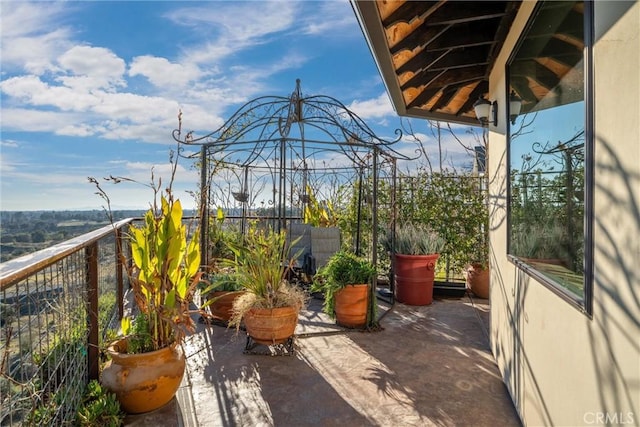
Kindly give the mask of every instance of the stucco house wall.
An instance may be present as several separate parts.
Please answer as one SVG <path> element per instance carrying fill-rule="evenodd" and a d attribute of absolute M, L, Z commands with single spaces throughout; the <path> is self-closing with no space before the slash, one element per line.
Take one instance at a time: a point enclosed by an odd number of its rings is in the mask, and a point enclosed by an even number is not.
<path fill-rule="evenodd" d="M 497 128 L 490 128 L 488 160 L 491 201 L 491 340 L 492 350 L 524 424 L 529 426 L 546 425 L 570 426 L 591 425 L 640 425 L 640 36 L 640 3 L 597 1 L 594 7 L 595 33 L 593 56 L 594 146 L 594 260 L 593 312 L 591 316 L 573 306 L 509 261 L 507 255 L 507 181 L 508 177 L 506 119 L 502 117 Z M 535 6 L 535 2 L 524 2 L 490 77 L 490 99 L 497 99 L 502 106 L 506 103 L 505 65 Z"/>

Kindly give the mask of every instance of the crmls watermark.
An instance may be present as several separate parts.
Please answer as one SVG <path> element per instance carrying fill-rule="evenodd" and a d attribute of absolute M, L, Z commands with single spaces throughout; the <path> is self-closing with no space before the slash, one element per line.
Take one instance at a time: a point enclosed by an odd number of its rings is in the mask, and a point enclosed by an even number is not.
<path fill-rule="evenodd" d="M 633 412 L 586 412 L 583 417 L 583 421 L 588 425 L 631 425 L 635 424 L 635 417 Z"/>

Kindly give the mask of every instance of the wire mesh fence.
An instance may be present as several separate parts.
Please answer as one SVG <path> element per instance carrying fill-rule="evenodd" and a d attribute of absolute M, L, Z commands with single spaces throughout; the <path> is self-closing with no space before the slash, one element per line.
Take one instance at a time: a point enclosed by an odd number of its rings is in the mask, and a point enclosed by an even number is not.
<path fill-rule="evenodd" d="M 123 278 L 116 256 L 116 232 L 109 226 L 39 252 L 16 259 L 0 265 L 0 322 L 0 425 L 73 425 L 76 411 L 81 402 L 86 384 L 97 375 L 99 353 L 98 348 L 107 338 L 108 325 L 120 312 Z"/>

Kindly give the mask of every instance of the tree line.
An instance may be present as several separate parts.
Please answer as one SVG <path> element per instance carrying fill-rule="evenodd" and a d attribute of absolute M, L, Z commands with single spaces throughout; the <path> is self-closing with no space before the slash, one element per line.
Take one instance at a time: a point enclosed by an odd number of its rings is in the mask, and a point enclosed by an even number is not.
<path fill-rule="evenodd" d="M 109 224 L 108 218 L 103 210 L 91 210 L 89 211 L 0 211 L 0 262 L 5 262 L 17 257 L 43 249 L 72 238 L 100 228 Z M 124 210 L 114 212 L 114 220 L 141 216 L 144 212 L 140 210 Z"/>

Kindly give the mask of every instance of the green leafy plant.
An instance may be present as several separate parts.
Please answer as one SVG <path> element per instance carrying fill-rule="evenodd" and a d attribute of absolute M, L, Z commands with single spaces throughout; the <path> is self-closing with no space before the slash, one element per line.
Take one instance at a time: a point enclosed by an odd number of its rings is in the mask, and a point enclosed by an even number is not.
<path fill-rule="evenodd" d="M 391 229 L 381 240 L 383 245 L 387 251 L 408 255 L 424 255 L 438 253 L 443 250 L 446 242 L 438 233 L 427 226 L 420 224 L 408 222 L 397 227 L 395 235 L 395 239 Z"/>
<path fill-rule="evenodd" d="M 484 205 L 476 209 L 473 214 L 473 218 L 469 222 L 477 228 L 475 233 L 469 231 L 468 238 L 464 241 L 468 246 L 463 245 L 461 249 L 467 251 L 467 258 L 462 259 L 469 264 L 478 265 L 484 269 L 489 268 L 489 217 L 488 208 Z"/>
<path fill-rule="evenodd" d="M 197 230 L 188 242 L 186 226 L 182 222 L 183 211 L 179 200 L 174 201 L 171 194 L 161 197 L 161 211 L 157 216 L 151 208 L 145 215 L 143 225 L 131 227 L 129 238 L 131 247 L 134 269 L 130 277 L 135 299 L 141 315 L 145 317 L 154 350 L 165 347 L 175 342 L 181 342 L 186 332 L 195 330 L 189 306 L 200 278 L 200 251 Z"/>
<path fill-rule="evenodd" d="M 236 244 L 230 243 L 230 247 L 234 253 L 234 259 L 220 260 L 223 265 L 232 269 L 235 279 L 245 292 L 238 298 L 234 304 L 233 314 L 228 325 L 239 327 L 243 316 L 252 308 L 273 308 L 291 306 L 299 310 L 304 304 L 306 300 L 306 294 L 300 289 L 289 284 L 286 278 L 293 262 L 289 255 L 285 231 L 277 232 L 271 229 L 259 230 L 252 224 L 245 239 L 244 244 Z"/>
<path fill-rule="evenodd" d="M 229 258 L 233 258 L 233 254 L 229 247 L 228 242 L 240 242 L 242 237 L 239 231 L 234 228 L 232 224 L 225 224 L 226 217 L 222 208 L 218 206 L 215 217 L 209 217 L 208 236 L 208 248 L 209 260 L 207 260 L 209 270 L 216 270 L 218 259 Z"/>
<path fill-rule="evenodd" d="M 406 183 L 399 195 L 400 217 L 405 221 L 427 225 L 445 241 L 439 253 L 445 259 L 449 269 L 454 272 L 461 272 L 469 262 L 478 262 L 488 265 L 488 210 L 486 202 L 486 190 L 482 189 L 482 178 L 468 174 L 434 173 L 423 171 L 416 176 L 400 178 Z"/>
<path fill-rule="evenodd" d="M 121 329 L 123 334 L 128 337 L 127 344 L 127 353 L 136 354 L 153 351 L 154 349 L 153 340 L 150 327 L 148 322 L 148 318 L 144 313 L 140 313 L 132 319 L 128 317 L 123 317 L 121 324 Z"/>
<path fill-rule="evenodd" d="M 236 275 L 232 272 L 219 272 L 212 276 L 210 280 L 210 284 L 205 288 L 205 292 L 208 289 L 212 289 L 216 291 L 221 291 L 228 292 L 239 291 L 243 289 L 243 286 L 239 282 Z"/>
<path fill-rule="evenodd" d="M 25 418 L 23 425 L 31 427 L 47 425 L 53 425 L 56 414 L 60 409 L 63 400 L 60 392 L 59 392 L 48 397 L 48 400 L 44 401 L 32 408 Z"/>
<path fill-rule="evenodd" d="M 214 292 L 236 292 L 244 290 L 242 286 L 237 279 L 237 275 L 227 269 L 226 270 L 215 273 L 206 281 L 201 281 L 198 287 L 200 294 L 204 301 L 200 308 L 204 308 L 209 306 L 222 297 L 222 295 L 216 296 L 212 296 Z"/>
<path fill-rule="evenodd" d="M 201 281 L 197 286 L 197 290 L 204 296 L 213 291 L 221 291 L 228 292 L 239 291 L 243 289 L 237 278 L 232 269 L 228 268 L 224 268 L 210 274 L 207 281 Z"/>
<path fill-rule="evenodd" d="M 304 223 L 317 227 L 333 227 L 338 225 L 338 217 L 331 201 L 319 202 L 308 184 L 305 191 L 308 198 L 304 211 Z"/>
<path fill-rule="evenodd" d="M 361 284 L 369 284 L 376 274 L 376 270 L 372 263 L 365 259 L 357 256 L 350 252 L 342 250 L 336 253 L 330 257 L 326 265 L 321 268 L 315 276 L 311 289 L 314 292 L 324 292 L 324 300 L 323 311 L 334 319 L 335 316 L 335 294 L 348 285 Z"/>
<path fill-rule="evenodd" d="M 153 190 L 153 202 L 150 209 L 145 213 L 142 223 L 138 225 L 132 224 L 126 236 L 130 245 L 132 262 L 128 263 L 122 254 L 121 264 L 127 267 L 127 273 L 138 311 L 133 329 L 131 319 L 123 319 L 122 326 L 124 334 L 135 331 L 142 337 L 142 345 L 129 347 L 129 353 L 134 349 L 155 350 L 181 343 L 186 334 L 195 331 L 195 325 L 189 305 L 192 301 L 198 284 L 201 280 L 200 262 L 199 227 L 188 238 L 187 226 L 183 222 L 183 209 L 179 199 L 174 199 L 172 188 L 177 163 L 172 161 L 172 172 L 170 184 L 161 193 L 162 183 L 160 179 L 156 184 L 152 170 L 151 184 L 144 184 Z M 111 206 L 109 197 L 95 178 L 89 177 L 89 182 L 93 183 L 98 190 L 97 194 L 107 202 L 106 210 L 112 223 Z M 126 178 L 111 177 L 106 180 L 116 183 L 133 180 Z M 150 346 L 142 331 L 142 325 L 146 326 L 151 341 Z"/>
<path fill-rule="evenodd" d="M 115 395 L 102 387 L 98 381 L 93 380 L 88 383 L 81 405 L 76 414 L 76 422 L 78 426 L 85 427 L 101 426 L 110 427 L 117 427 L 123 425 L 124 418 L 124 414 L 121 410 L 120 405 Z"/>

